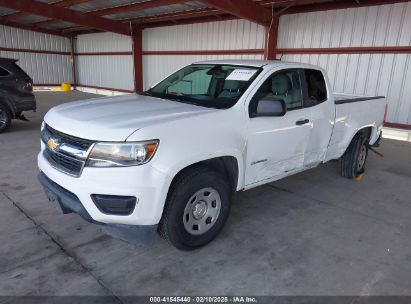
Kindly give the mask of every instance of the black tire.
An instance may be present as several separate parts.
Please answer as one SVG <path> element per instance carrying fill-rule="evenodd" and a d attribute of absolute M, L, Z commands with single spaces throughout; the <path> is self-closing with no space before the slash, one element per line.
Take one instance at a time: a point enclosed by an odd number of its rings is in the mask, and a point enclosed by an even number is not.
<path fill-rule="evenodd" d="M 10 127 L 11 123 L 11 118 L 12 120 L 11 114 L 9 110 L 5 105 L 1 104 L 0 105 L 0 133 L 5 132 Z"/>
<path fill-rule="evenodd" d="M 353 179 L 364 173 L 365 164 L 368 154 L 368 136 L 361 132 L 355 135 L 343 156 L 341 160 L 341 175 L 346 178 Z"/>
<path fill-rule="evenodd" d="M 175 247 L 182 250 L 192 250 L 202 246 L 213 240 L 222 229 L 228 217 L 231 203 L 231 190 L 226 178 L 217 172 L 205 167 L 198 166 L 185 170 L 173 183 L 170 189 L 161 221 L 159 225 L 159 232 L 162 237 L 167 240 Z M 200 220 L 206 222 L 201 224 L 203 230 L 210 229 L 201 234 L 194 235 L 186 229 L 191 229 L 194 233 L 201 233 L 201 229 L 197 225 L 198 232 L 193 231 L 196 225 L 190 226 L 189 223 L 187 210 L 190 209 L 190 215 L 194 217 L 194 205 L 200 205 L 201 200 L 196 197 L 197 193 L 204 191 L 207 196 L 207 189 L 210 189 L 215 197 L 215 193 L 218 192 L 218 199 L 219 209 L 218 213 L 214 218 L 210 217 L 206 218 L 210 212 L 214 212 L 216 207 L 216 201 L 211 202 L 204 202 L 208 207 Z M 211 227 L 206 226 L 212 224 Z"/>

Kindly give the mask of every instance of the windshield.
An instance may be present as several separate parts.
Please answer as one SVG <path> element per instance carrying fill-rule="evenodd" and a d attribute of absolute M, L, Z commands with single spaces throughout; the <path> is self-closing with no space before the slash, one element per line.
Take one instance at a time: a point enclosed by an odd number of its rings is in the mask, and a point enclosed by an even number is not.
<path fill-rule="evenodd" d="M 232 107 L 239 99 L 259 73 L 261 69 L 253 67 L 213 64 L 194 64 L 185 67 L 165 79 L 147 91 L 142 94 L 201 106 L 223 109 Z"/>

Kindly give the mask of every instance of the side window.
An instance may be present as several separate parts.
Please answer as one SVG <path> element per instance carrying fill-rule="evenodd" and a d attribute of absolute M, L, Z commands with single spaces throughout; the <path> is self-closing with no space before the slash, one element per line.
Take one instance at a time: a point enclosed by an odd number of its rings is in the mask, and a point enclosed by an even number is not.
<path fill-rule="evenodd" d="M 288 110 L 299 108 L 303 107 L 303 102 L 301 84 L 298 69 L 287 69 L 276 72 L 267 79 L 258 90 L 250 103 L 249 111 L 252 113 L 254 112 L 258 100 L 264 99 L 273 100 L 277 100 L 279 99 L 284 101 L 287 109 Z"/>
<path fill-rule="evenodd" d="M 3 76 L 8 76 L 10 73 L 6 70 L 0 67 L 0 77 Z"/>
<path fill-rule="evenodd" d="M 212 76 L 207 74 L 210 69 L 200 69 L 202 70 L 197 70 L 184 76 L 180 81 L 175 84 L 168 87 L 168 93 L 170 94 L 174 93 L 183 94 L 195 95 L 200 94 L 207 94 Z"/>
<path fill-rule="evenodd" d="M 306 101 L 306 105 L 309 106 L 315 105 L 321 103 L 327 99 L 327 92 L 325 80 L 323 75 L 321 71 L 309 69 L 305 69 L 304 72 L 306 80 L 307 88 L 307 96 L 308 100 Z"/>

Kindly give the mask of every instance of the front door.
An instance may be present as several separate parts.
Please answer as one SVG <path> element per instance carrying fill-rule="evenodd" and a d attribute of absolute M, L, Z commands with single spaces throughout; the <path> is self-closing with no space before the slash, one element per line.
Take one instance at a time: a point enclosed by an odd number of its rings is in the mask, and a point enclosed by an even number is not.
<path fill-rule="evenodd" d="M 286 69 L 275 72 L 267 78 L 251 99 L 249 106 L 249 111 L 254 111 L 254 105 L 260 99 L 279 99 L 284 100 L 287 110 L 286 115 L 279 117 L 259 117 L 249 118 L 249 135 L 247 144 L 246 171 L 246 185 L 248 186 L 265 180 L 279 178 L 302 169 L 304 165 L 304 155 L 306 151 L 311 129 L 311 108 L 303 108 L 303 96 L 299 69 Z"/>

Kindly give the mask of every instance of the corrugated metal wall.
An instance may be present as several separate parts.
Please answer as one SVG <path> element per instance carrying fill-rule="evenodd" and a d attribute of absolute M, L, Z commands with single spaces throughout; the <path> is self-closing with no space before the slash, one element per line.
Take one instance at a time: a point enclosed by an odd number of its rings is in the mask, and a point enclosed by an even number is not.
<path fill-rule="evenodd" d="M 77 82 L 82 85 L 111 88 L 125 90 L 134 90 L 134 72 L 133 59 L 131 54 L 132 50 L 132 42 L 130 37 L 112 33 L 98 33 L 94 34 L 79 35 L 76 40 L 76 53 L 80 54 L 76 56 L 77 70 Z M 124 55 L 115 54 L 118 52 L 130 52 L 130 54 Z M 83 53 L 94 53 L 96 54 L 80 55 Z M 101 55 L 102 52 L 111 54 Z"/>
<path fill-rule="evenodd" d="M 144 85 L 144 89 L 147 89 L 170 74 L 174 72 L 184 66 L 190 64 L 194 62 L 206 60 L 225 59 L 262 59 L 263 55 L 148 55 L 143 57 L 143 67 Z"/>
<path fill-rule="evenodd" d="M 411 46 L 411 2 L 395 4 L 363 8 L 308 13 L 282 16 L 280 22 L 278 48 L 328 48 L 351 47 L 398 46 Z M 334 91 L 354 94 L 377 95 L 387 96 L 389 103 L 387 121 L 405 124 L 411 124 L 411 54 L 321 54 L 319 55 L 284 55 L 283 60 L 309 63 L 321 66 L 327 70 Z"/>
<path fill-rule="evenodd" d="M 226 21 L 174 26 L 146 29 L 143 32 L 143 51 L 151 51 L 210 50 L 235 50 L 262 49 L 264 46 L 264 28 L 260 26 L 245 20 L 231 20 Z M 215 59 L 231 59 L 235 58 L 252 59 L 262 59 L 263 55 L 253 55 L 246 54 L 242 55 L 143 55 L 143 64 L 144 86 L 145 90 L 169 74 L 183 66 L 197 61 Z"/>
<path fill-rule="evenodd" d="M 59 84 L 64 81 L 72 82 L 72 76 L 70 58 L 69 54 L 50 54 L 31 52 L 8 51 L 0 50 L 0 57 L 3 57 L 19 59 L 19 65 L 32 77 L 35 84 Z M 70 52 L 70 41 L 66 38 L 58 36 L 19 29 L 0 25 L 0 48 L 15 49 L 20 49 L 40 51 Z"/>

